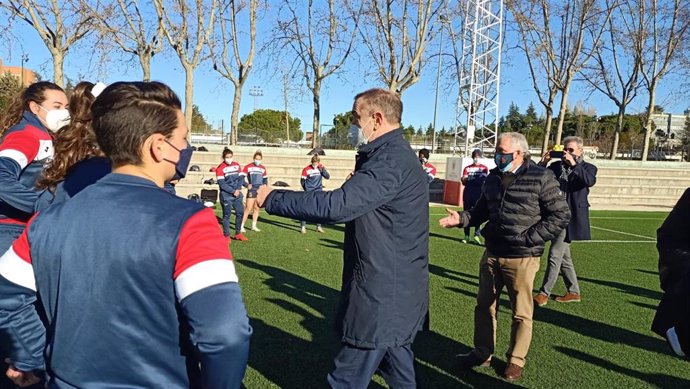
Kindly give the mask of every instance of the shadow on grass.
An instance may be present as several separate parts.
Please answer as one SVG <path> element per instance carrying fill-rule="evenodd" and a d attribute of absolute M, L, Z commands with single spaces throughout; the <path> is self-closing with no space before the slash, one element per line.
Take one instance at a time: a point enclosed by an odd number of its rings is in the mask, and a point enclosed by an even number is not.
<path fill-rule="evenodd" d="M 466 279 L 468 278 L 472 280 L 478 280 L 478 276 L 472 274 L 461 272 L 454 270 L 448 269 L 444 267 L 433 264 L 429 264 L 429 271 L 430 273 L 440 277 L 446 278 L 450 280 L 462 282 L 471 285 L 478 286 L 478 282 L 471 281 Z"/>
<path fill-rule="evenodd" d="M 438 234 L 439 233 L 430 232 L 429 234 L 430 238 L 438 238 L 450 240 L 459 243 L 461 243 L 462 238 L 459 235 L 456 237 L 446 235 Z"/>
<path fill-rule="evenodd" d="M 650 310 L 656 311 L 658 307 L 657 305 L 649 304 L 633 301 L 629 301 L 630 304 L 643 308 L 652 309 Z"/>
<path fill-rule="evenodd" d="M 260 222 L 279 227 L 280 228 L 291 230 L 299 232 L 301 228 L 299 223 L 301 222 L 293 220 L 293 223 L 289 223 L 283 222 L 275 219 L 263 218 L 265 219 L 260 219 Z M 286 220 L 292 220 L 290 219 L 283 219 Z"/>
<path fill-rule="evenodd" d="M 591 338 L 614 344 L 620 343 L 639 348 L 643 350 L 655 352 L 663 354 L 667 354 L 665 344 L 662 340 L 623 328 L 600 322 L 552 309 L 548 307 L 536 308 L 533 317 L 535 321 L 548 323 L 561 328 L 572 331 Z M 452 287 L 446 287 L 446 289 L 470 297 L 475 298 L 477 294 L 463 289 Z M 505 298 L 501 298 L 499 305 L 510 310 L 510 304 Z M 501 296 L 507 295 L 504 291 Z"/>
<path fill-rule="evenodd" d="M 583 277 L 578 277 L 578 280 L 585 281 L 617 289 L 623 292 L 637 296 L 641 296 L 649 298 L 657 301 L 661 300 L 662 296 L 661 292 L 635 286 L 614 281 L 602 280 Z"/>
<path fill-rule="evenodd" d="M 677 377 L 671 376 L 666 374 L 650 373 L 642 372 L 618 365 L 611 362 L 595 356 L 576 350 L 570 348 L 557 346 L 555 349 L 569 356 L 602 368 L 644 381 L 655 387 L 664 388 L 686 388 L 690 386 L 690 381 Z"/>
<path fill-rule="evenodd" d="M 299 337 L 271 324 L 260 318 L 252 317 L 251 323 L 254 330 L 249 361 L 249 365 L 281 388 L 311 388 L 326 387 L 326 376 L 333 367 L 332 360 L 341 345 L 334 333 L 334 315 L 340 293 L 336 290 L 280 268 L 261 264 L 250 260 L 242 259 L 237 261 L 248 268 L 260 271 L 270 277 L 263 282 L 273 291 L 286 297 L 270 298 L 266 300 L 287 312 L 291 312 L 301 317 L 300 325 L 312 336 L 308 337 Z M 455 366 L 455 354 L 469 350 L 467 346 L 439 334 L 429 331 L 424 331 L 419 334 L 412 348 L 418 360 L 415 364 L 420 388 L 492 387 L 497 388 L 514 388 L 517 387 L 490 375 L 474 372 L 459 372 Z M 379 384 L 372 382 L 369 388 L 382 388 Z M 272 323 L 281 322 L 280 316 L 271 319 Z"/>
<path fill-rule="evenodd" d="M 652 275 L 656 277 L 660 276 L 659 275 L 658 271 L 653 271 L 642 269 L 634 269 L 637 271 L 641 273 Z"/>
<path fill-rule="evenodd" d="M 320 245 L 329 248 L 343 250 L 344 246 L 344 242 L 332 239 L 320 239 Z"/>
<path fill-rule="evenodd" d="M 644 350 L 663 354 L 667 354 L 664 342 L 660 339 L 622 328 L 570 314 L 551 309 L 546 306 L 535 311 L 534 320 L 549 323 L 562 328 L 573 331 L 585 336 L 602 341 L 615 344 L 619 343 L 624 344 Z"/>
<path fill-rule="evenodd" d="M 338 349 L 339 344 L 333 332 L 333 316 L 338 298 L 338 291 L 282 269 L 246 260 L 238 260 L 242 265 L 262 272 L 269 276 L 264 282 L 272 290 L 285 296 L 285 299 L 273 298 L 268 300 L 284 310 L 295 313 L 302 317 L 300 325 L 311 334 L 311 339 L 304 339 L 272 325 L 260 318 L 251 317 L 251 324 L 254 330 L 251 342 L 249 365 L 281 388 L 310 388 L 327 387 L 326 376 L 332 368 L 332 359 Z M 315 310 L 317 314 L 296 304 L 292 301 L 300 302 Z M 275 323 L 281 321 L 280 317 L 270 320 Z"/>

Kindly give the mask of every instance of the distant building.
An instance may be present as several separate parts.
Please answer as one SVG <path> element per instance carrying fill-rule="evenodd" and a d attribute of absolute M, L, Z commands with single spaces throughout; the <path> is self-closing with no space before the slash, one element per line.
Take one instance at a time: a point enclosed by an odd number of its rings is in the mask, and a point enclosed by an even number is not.
<path fill-rule="evenodd" d="M 33 70 L 19 66 L 6 66 L 1 59 L 0 62 L 0 74 L 4 74 L 9 73 L 17 78 L 21 82 L 23 81 L 25 87 L 37 81 L 37 77 L 35 72 Z"/>
<path fill-rule="evenodd" d="M 690 110 L 686 110 L 683 114 L 671 114 L 669 113 L 653 114 L 652 119 L 656 129 L 653 135 L 658 140 L 662 139 L 667 140 L 672 144 L 678 143 L 679 145 L 684 132 L 685 124 L 687 118 L 690 113 Z"/>

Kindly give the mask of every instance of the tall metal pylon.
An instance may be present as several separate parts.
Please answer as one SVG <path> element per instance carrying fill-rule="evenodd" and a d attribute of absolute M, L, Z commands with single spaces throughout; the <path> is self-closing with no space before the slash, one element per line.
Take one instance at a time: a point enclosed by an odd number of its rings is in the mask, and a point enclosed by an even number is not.
<path fill-rule="evenodd" d="M 457 123 L 456 128 L 465 127 L 464 146 L 464 155 L 468 156 L 472 149 L 477 148 L 488 151 L 495 149 L 498 131 L 500 84 L 500 73 L 503 27 L 503 0 L 466 0 L 465 16 L 463 25 L 462 64 L 457 109 Z M 459 133 L 456 129 L 455 143 L 457 147 Z"/>

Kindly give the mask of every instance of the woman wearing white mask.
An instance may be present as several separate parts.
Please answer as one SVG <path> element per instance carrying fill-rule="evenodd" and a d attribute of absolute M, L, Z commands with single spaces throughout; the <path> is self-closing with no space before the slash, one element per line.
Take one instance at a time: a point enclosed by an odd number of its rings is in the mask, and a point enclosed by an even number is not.
<path fill-rule="evenodd" d="M 111 164 L 97 144 L 95 134 L 91 126 L 91 107 L 96 98 L 105 88 L 105 84 L 82 81 L 76 85 L 69 99 L 70 123 L 62 128 L 53 135 L 54 150 L 55 154 L 51 162 L 46 165 L 41 178 L 37 183 L 37 188 L 44 190 L 39 196 L 36 206 L 37 212 L 45 209 L 53 203 L 63 201 L 72 197 L 85 188 L 111 172 Z"/>
<path fill-rule="evenodd" d="M 267 172 L 266 168 L 262 165 L 262 154 L 260 150 L 257 150 L 253 157 L 253 162 L 245 166 L 241 174 L 242 176 L 246 177 L 248 184 L 247 201 L 241 227 L 241 232 L 246 232 L 244 227 L 249 215 L 249 212 L 252 212 L 252 231 L 261 232 L 257 225 L 260 209 L 255 201 L 259 187 L 267 184 L 268 180 Z"/>
<path fill-rule="evenodd" d="M 46 162 L 53 158 L 53 146 L 52 133 L 69 123 L 68 99 L 63 90 L 58 85 L 48 82 L 39 82 L 31 85 L 21 92 L 3 114 L 0 122 L 0 255 L 4 254 L 14 240 L 20 235 L 29 219 L 33 215 L 38 196 L 38 191 L 35 186 Z"/>

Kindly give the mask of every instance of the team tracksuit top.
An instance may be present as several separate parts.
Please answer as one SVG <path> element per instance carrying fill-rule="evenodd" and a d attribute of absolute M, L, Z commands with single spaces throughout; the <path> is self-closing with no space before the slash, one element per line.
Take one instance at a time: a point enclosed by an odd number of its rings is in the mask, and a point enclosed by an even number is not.
<path fill-rule="evenodd" d="M 20 122 L 7 130 L 0 141 L 0 224 L 17 224 L 24 225 L 33 214 L 39 191 L 35 189 L 35 185 L 43 169 L 44 163 L 53 157 L 53 144 L 51 135 L 35 115 L 29 111 L 25 111 Z"/>
<path fill-rule="evenodd" d="M 330 175 L 324 166 L 320 164 L 315 168 L 310 164 L 302 170 L 301 178 L 300 182 L 303 190 L 308 191 L 321 190 L 323 187 L 322 179 L 330 179 Z"/>
<path fill-rule="evenodd" d="M 217 182 L 221 192 L 221 197 L 225 197 L 225 196 L 234 198 L 234 192 L 240 189 L 244 186 L 246 186 L 245 177 L 242 173 L 242 168 L 240 164 L 234 161 L 229 166 L 224 160 L 216 169 Z M 241 195 L 237 197 L 241 197 Z"/>
<path fill-rule="evenodd" d="M 201 366 L 202 385 L 206 388 L 239 388 L 246 366 L 251 330 L 243 303 L 232 257 L 212 210 L 194 202 L 174 196 L 144 178 L 112 173 L 67 201 L 54 204 L 31 220 L 22 235 L 0 259 L 0 332 L 6 336 L 4 345 L 9 357 L 20 370 L 46 369 L 52 388 L 189 388 L 190 380 L 186 367 L 186 354 L 193 349 Z M 45 328 L 34 307 L 38 293 L 47 322 Z"/>
<path fill-rule="evenodd" d="M 247 177 L 248 184 L 252 185 L 252 188 L 248 191 L 256 193 L 261 185 L 266 185 L 268 182 L 268 177 L 266 168 L 261 164 L 257 166 L 253 163 L 249 164 L 245 166 L 241 173 L 242 177 Z"/>
<path fill-rule="evenodd" d="M 427 175 L 427 179 L 430 184 L 435 178 L 437 171 L 436 167 L 435 167 L 431 164 L 427 162 L 423 164 L 423 167 Z"/>

